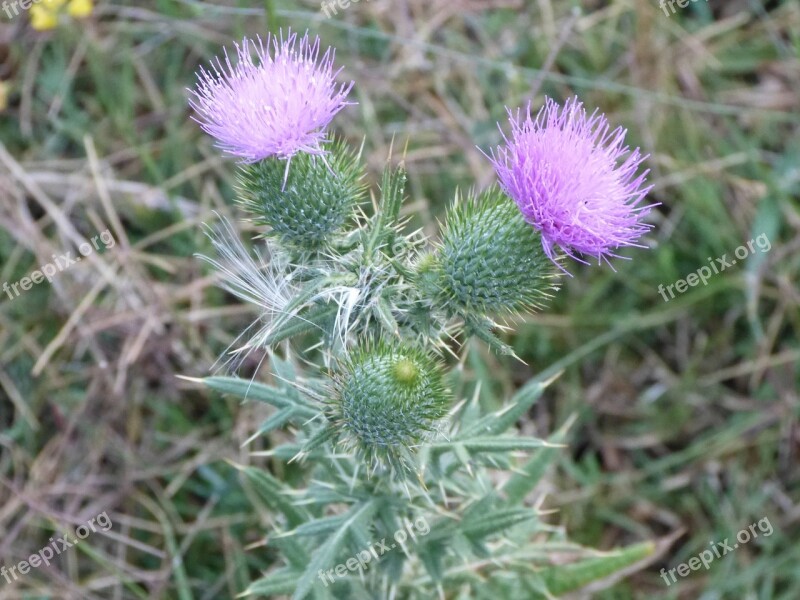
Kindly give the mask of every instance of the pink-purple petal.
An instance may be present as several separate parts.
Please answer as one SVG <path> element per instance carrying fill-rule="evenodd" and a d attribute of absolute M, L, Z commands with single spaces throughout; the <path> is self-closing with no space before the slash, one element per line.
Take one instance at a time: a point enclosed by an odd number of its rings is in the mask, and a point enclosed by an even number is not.
<path fill-rule="evenodd" d="M 323 154 L 321 144 L 327 140 L 325 130 L 335 115 L 350 102 L 345 101 L 354 83 L 337 84 L 336 79 L 340 71 L 333 68 L 334 52 L 330 47 L 320 56 L 321 43 L 319 38 L 310 39 L 307 33 L 299 40 L 296 33 L 289 32 L 288 37 L 269 35 L 266 41 L 244 38 L 241 44 L 235 44 L 237 58 L 234 66 L 226 49 L 223 60 L 212 62 L 209 69 L 201 68 L 198 73 L 198 82 L 190 102 L 197 115 L 195 119 L 207 133 L 216 139 L 218 148 L 249 163 L 273 156 L 287 160 L 299 152 Z"/>
<path fill-rule="evenodd" d="M 619 247 L 638 246 L 638 239 L 652 227 L 641 221 L 653 206 L 641 204 L 652 186 L 645 186 L 647 171 L 637 174 L 646 157 L 637 149 L 631 151 L 624 144 L 626 132 L 623 128 L 611 129 L 605 116 L 597 111 L 588 116 L 580 101 L 573 97 L 562 106 L 548 98 L 544 107 L 532 118 L 529 103 L 524 119 L 519 109 L 515 113 L 508 109 L 511 132 L 510 137 L 503 134 L 504 144 L 491 151 L 491 158 L 503 190 L 514 200 L 527 221 L 541 232 L 544 251 L 553 260 L 556 247 L 578 261 L 577 253 L 608 261 Z"/>

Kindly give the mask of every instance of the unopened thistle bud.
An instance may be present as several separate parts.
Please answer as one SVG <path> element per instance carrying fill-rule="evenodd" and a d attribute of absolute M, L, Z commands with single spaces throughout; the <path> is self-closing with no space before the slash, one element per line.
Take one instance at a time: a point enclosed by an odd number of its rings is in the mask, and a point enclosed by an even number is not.
<path fill-rule="evenodd" d="M 356 450 L 370 467 L 391 466 L 399 473 L 411 468 L 413 450 L 436 430 L 437 423 L 446 415 L 452 397 L 444 384 L 442 367 L 438 360 L 422 350 L 399 344 L 380 343 L 374 346 L 365 346 L 351 353 L 334 378 L 334 391 L 326 412 L 329 420 L 348 448 Z"/>
<path fill-rule="evenodd" d="M 359 159 L 344 143 L 335 142 L 324 147 L 326 153 L 322 156 L 299 154 L 294 157 L 284 186 L 285 162 L 276 158 L 270 158 L 243 167 L 239 177 L 242 205 L 252 215 L 254 223 L 269 226 L 271 234 L 290 247 L 313 250 L 322 247 L 332 236 L 340 231 L 354 213 L 355 206 L 364 196 L 365 188 L 363 181 L 364 171 Z"/>
<path fill-rule="evenodd" d="M 451 312 L 465 316 L 477 316 L 516 313 L 539 308 L 555 289 L 555 272 L 552 264 L 543 251 L 539 233 L 526 222 L 513 202 L 495 187 L 478 196 L 458 204 L 448 213 L 441 243 L 436 254 L 421 264 L 420 282 L 423 286 L 422 293 L 429 295 L 435 290 L 434 302 L 444 306 Z"/>

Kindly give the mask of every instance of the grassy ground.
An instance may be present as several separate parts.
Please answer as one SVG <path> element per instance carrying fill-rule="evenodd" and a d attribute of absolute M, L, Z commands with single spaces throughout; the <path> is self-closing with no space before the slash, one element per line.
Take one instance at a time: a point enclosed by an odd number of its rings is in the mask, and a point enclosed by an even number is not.
<path fill-rule="evenodd" d="M 260 547 L 270 530 L 270 516 L 251 507 L 252 494 L 230 463 L 253 464 L 249 451 L 269 444 L 269 439 L 241 448 L 263 417 L 262 408 L 213 397 L 175 375 L 202 376 L 254 313 L 220 291 L 194 252 L 209 251 L 199 223 L 216 219 L 212 211 L 232 215 L 232 170 L 190 119 L 185 97 L 195 69 L 236 38 L 285 26 L 319 32 L 355 81 L 356 106 L 335 121 L 338 131 L 364 146 L 373 175 L 407 143 L 409 214 L 431 233 L 456 187 L 485 186 L 493 180 L 491 167 L 475 146 L 497 143 L 505 107 L 576 94 L 630 130 L 629 141 L 649 152 L 657 211 L 648 250 L 632 251 L 616 268 L 576 268 L 551 308 L 519 325 L 511 339 L 527 366 L 485 355 L 476 365 L 510 376 L 495 385 L 508 391 L 561 358 L 567 367 L 521 428 L 543 436 L 576 413 L 569 445 L 543 489 L 543 503 L 578 541 L 603 548 L 644 539 L 676 537 L 658 561 L 597 598 L 800 598 L 800 424 L 800 344 L 800 3 L 741 0 L 695 2 L 667 17 L 652 0 L 566 2 L 547 0 L 363 0 L 327 19 L 315 3 L 162 1 L 100 2 L 92 17 L 43 33 L 31 31 L 26 14 L 9 21 L 0 11 L 0 78 L 8 99 L 0 117 L 0 282 L 14 282 L 106 229 L 115 241 L 17 298 L 0 297 L 0 565 L 12 565 L 105 510 L 114 525 L 10 586 L 0 578 L 0 598 L 232 598 L 275 560 Z M 659 575 L 766 517 L 774 530 L 667 587 Z M 770 245 L 666 303 L 658 291 L 763 234 Z"/>

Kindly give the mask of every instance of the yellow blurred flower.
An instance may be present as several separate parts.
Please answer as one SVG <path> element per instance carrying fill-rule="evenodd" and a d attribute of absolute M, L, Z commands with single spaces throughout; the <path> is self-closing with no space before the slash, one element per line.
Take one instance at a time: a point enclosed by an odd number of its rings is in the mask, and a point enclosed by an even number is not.
<path fill-rule="evenodd" d="M 31 25 L 36 30 L 42 31 L 52 29 L 56 27 L 58 23 L 59 15 L 66 4 L 66 13 L 75 18 L 81 18 L 89 16 L 92 12 L 93 8 L 93 0 L 40 0 L 40 2 L 33 5 L 30 9 Z"/>
<path fill-rule="evenodd" d="M 7 108 L 9 91 L 10 86 L 7 81 L 0 80 L 0 112 L 3 112 Z"/>
<path fill-rule="evenodd" d="M 73 0 L 69 3 L 68 12 L 72 17 L 79 18 L 87 17 L 92 13 L 93 7 L 93 0 Z"/>

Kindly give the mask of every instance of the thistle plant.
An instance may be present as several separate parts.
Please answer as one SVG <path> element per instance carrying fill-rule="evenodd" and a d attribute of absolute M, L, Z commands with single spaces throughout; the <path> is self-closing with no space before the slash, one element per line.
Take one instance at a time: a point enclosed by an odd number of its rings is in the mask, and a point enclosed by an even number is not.
<path fill-rule="evenodd" d="M 361 154 L 326 131 L 334 115 L 346 105 L 351 84 L 337 84 L 331 48 L 321 54 L 321 40 L 290 33 L 255 43 L 246 39 L 236 46 L 237 63 L 217 61 L 211 70 L 201 70 L 192 103 L 200 123 L 226 153 L 239 158 L 237 206 L 259 231 L 250 251 L 227 220 L 207 230 L 217 256 L 204 258 L 219 272 L 223 288 L 260 308 L 260 319 L 240 335 L 229 353 L 229 364 L 254 351 L 267 356 L 272 384 L 225 375 L 204 379 L 211 389 L 275 407 L 255 435 L 267 437 L 269 465 L 241 470 L 273 517 L 266 544 L 280 552 L 281 561 L 245 590 L 245 595 L 268 597 L 288 593 L 294 598 L 548 598 L 576 590 L 646 558 L 654 549 L 649 541 L 601 554 L 568 542 L 560 529 L 545 524 L 527 499 L 567 436 L 567 422 L 546 441 L 517 434 L 514 427 L 540 397 L 553 373 L 544 371 L 503 402 L 465 378 L 460 359 L 474 348 L 471 339 L 501 353 L 514 355 L 499 333 L 523 314 L 542 309 L 558 289 L 564 261 L 579 254 L 606 260 L 619 248 L 633 245 L 648 228 L 643 222 L 646 173 L 637 173 L 644 157 L 625 148 L 623 130 L 610 131 L 604 116 L 587 116 L 576 99 L 560 107 L 551 99 L 537 118 L 513 119 L 511 138 L 490 153 L 501 185 L 455 197 L 437 239 L 426 239 L 400 216 L 405 180 L 404 166 L 386 167 L 370 207 L 364 205 L 366 186 Z M 413 540 L 396 533 L 423 518 L 431 527 Z M 280 428 L 293 433 L 292 441 L 273 446 L 271 433 Z M 364 550 L 388 539 L 397 541 L 384 554 Z M 274 474 L 293 468 L 292 485 Z"/>

